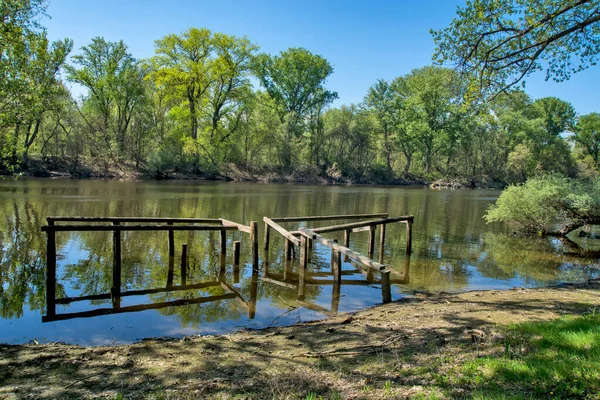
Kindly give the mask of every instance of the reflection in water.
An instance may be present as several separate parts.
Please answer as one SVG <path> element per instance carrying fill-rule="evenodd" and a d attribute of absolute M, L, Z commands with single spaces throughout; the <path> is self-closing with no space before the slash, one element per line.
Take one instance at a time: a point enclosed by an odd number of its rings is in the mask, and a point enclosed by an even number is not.
<path fill-rule="evenodd" d="M 124 182 L 27 179 L 0 182 L 0 342 L 23 343 L 32 339 L 90 344 L 129 342 L 151 336 L 228 332 L 243 327 L 255 328 L 323 317 L 323 313 L 353 311 L 382 301 L 378 275 L 365 275 L 347 260 L 343 264 L 343 285 L 333 284 L 331 276 L 329 249 L 316 244 L 301 289 L 297 260 L 286 264 L 282 241 L 274 236 L 267 256 L 261 252 L 262 264 L 256 274 L 251 265 L 251 251 L 247 238 L 237 231 L 228 238 L 228 250 L 234 241 L 242 241 L 241 265 L 234 268 L 230 250 L 225 260 L 220 257 L 219 234 L 215 232 L 175 232 L 175 243 L 188 245 L 185 286 L 218 281 L 219 285 L 183 290 L 161 290 L 182 286 L 179 253 L 170 261 L 167 232 L 123 232 L 121 297 L 92 298 L 109 294 L 112 286 L 112 234 L 100 232 L 57 233 L 57 299 L 89 296 L 86 300 L 56 303 L 56 315 L 86 312 L 100 308 L 111 310 L 160 303 L 162 308 L 134 313 L 109 314 L 96 318 L 64 320 L 41 324 L 41 316 L 45 311 L 45 267 L 46 237 L 40 230 L 48 215 L 88 216 L 221 217 L 240 222 L 259 221 L 265 216 L 345 214 L 387 212 L 391 215 L 416 215 L 413 230 L 413 249 L 408 280 L 404 227 L 388 226 L 383 257 L 392 270 L 393 297 L 397 299 L 416 290 L 451 291 L 545 285 L 568 281 L 581 281 L 599 276 L 597 259 L 557 240 L 514 235 L 501 225 L 485 225 L 482 214 L 498 195 L 496 191 L 436 191 L 418 188 L 337 187 L 183 182 Z M 350 248 L 366 254 L 369 232 L 354 234 Z M 191 300 L 232 294 L 232 290 L 240 296 L 194 304 Z M 343 242 L 343 235 L 331 234 L 326 237 Z"/>

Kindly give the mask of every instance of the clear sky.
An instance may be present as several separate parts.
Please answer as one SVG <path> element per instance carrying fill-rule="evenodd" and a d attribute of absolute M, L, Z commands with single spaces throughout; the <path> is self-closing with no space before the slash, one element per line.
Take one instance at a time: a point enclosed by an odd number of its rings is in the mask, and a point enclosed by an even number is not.
<path fill-rule="evenodd" d="M 334 72 L 328 81 L 327 87 L 340 95 L 334 106 L 360 102 L 371 85 L 381 78 L 390 79 L 406 74 L 413 69 L 430 64 L 434 46 L 429 30 L 446 27 L 455 15 L 456 6 L 464 4 L 464 0 L 390 0 L 386 1 L 330 0 L 169 0 L 50 0 L 47 14 L 51 17 L 42 21 L 51 39 L 68 37 L 74 40 L 74 55 L 96 35 L 111 41 L 123 40 L 135 58 L 145 58 L 154 55 L 154 40 L 171 33 L 180 33 L 191 27 L 205 27 L 213 31 L 240 36 L 246 36 L 260 47 L 262 52 L 277 53 L 290 47 L 303 47 L 326 58 L 334 67 Z M 546 82 L 542 73 L 528 79 L 526 90 L 533 98 L 555 96 L 572 103 L 579 113 L 600 112 L 600 65 L 571 77 L 570 81 L 562 83 Z"/>

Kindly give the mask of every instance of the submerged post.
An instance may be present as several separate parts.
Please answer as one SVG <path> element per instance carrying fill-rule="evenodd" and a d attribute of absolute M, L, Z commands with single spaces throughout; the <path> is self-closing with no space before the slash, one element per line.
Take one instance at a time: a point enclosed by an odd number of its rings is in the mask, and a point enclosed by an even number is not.
<path fill-rule="evenodd" d="M 285 252 L 284 250 L 286 260 L 291 260 L 292 258 L 292 248 L 293 244 L 288 239 L 284 239 L 285 241 Z"/>
<path fill-rule="evenodd" d="M 264 250 L 267 251 L 269 250 L 270 234 L 270 226 L 265 221 L 264 225 L 265 229 L 264 236 Z"/>
<path fill-rule="evenodd" d="M 412 227 L 413 221 L 414 220 L 410 219 L 406 221 L 406 254 L 411 254 L 412 252 Z"/>
<path fill-rule="evenodd" d="M 240 241 L 234 241 L 233 244 L 233 262 L 234 266 L 239 266 L 240 262 L 240 248 L 241 244 Z"/>
<path fill-rule="evenodd" d="M 301 240 L 300 249 L 300 267 L 303 268 L 307 268 L 308 264 L 308 241 L 309 239 L 302 235 L 300 239 Z"/>
<path fill-rule="evenodd" d="M 112 283 L 113 283 L 111 291 L 113 298 L 115 299 L 120 297 L 121 281 L 121 231 L 117 230 L 113 230 L 113 270 Z M 115 221 L 113 225 L 117 227 L 120 223 Z"/>
<path fill-rule="evenodd" d="M 380 235 L 379 252 L 379 263 L 383 263 L 384 255 L 385 236 L 386 234 L 386 224 L 382 224 L 381 227 Z"/>
<path fill-rule="evenodd" d="M 332 260 L 332 264 L 331 266 L 334 277 L 334 282 L 339 284 L 340 282 L 341 284 L 341 279 L 342 273 L 341 275 L 342 265 L 341 252 L 332 248 L 332 255 L 331 253 Z"/>
<path fill-rule="evenodd" d="M 385 303 L 390 303 L 391 301 L 391 286 L 390 273 L 392 273 L 388 270 L 384 270 L 386 271 L 381 271 L 382 296 L 382 301 L 385 305 Z"/>
<path fill-rule="evenodd" d="M 181 263 L 180 270 L 181 268 L 181 286 L 186 285 L 187 273 L 187 244 L 182 244 Z"/>
<path fill-rule="evenodd" d="M 374 252 L 375 241 L 376 225 L 371 225 L 373 226 L 369 226 L 369 239 L 368 250 L 369 258 L 372 258 L 372 256 Z"/>
<path fill-rule="evenodd" d="M 251 221 L 250 226 L 251 230 L 250 235 L 252 250 L 252 262 L 253 268 L 258 268 L 259 264 L 258 241 L 258 221 Z"/>
<path fill-rule="evenodd" d="M 55 316 L 55 305 L 56 283 L 56 250 L 55 231 L 49 229 L 47 232 L 47 246 L 46 259 L 47 263 L 46 278 L 46 314 L 49 316 Z M 49 225 L 53 225 L 53 223 L 49 221 Z"/>
<path fill-rule="evenodd" d="M 227 243 L 226 232 L 225 230 L 221 230 L 220 232 L 221 250 L 221 254 L 224 255 L 226 254 L 226 247 Z"/>

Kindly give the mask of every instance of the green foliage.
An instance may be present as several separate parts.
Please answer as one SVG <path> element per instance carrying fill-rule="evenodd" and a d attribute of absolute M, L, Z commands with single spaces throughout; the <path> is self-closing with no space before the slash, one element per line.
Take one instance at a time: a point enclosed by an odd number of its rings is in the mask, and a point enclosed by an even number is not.
<path fill-rule="evenodd" d="M 578 72 L 596 63 L 600 49 L 600 19 L 597 0 L 575 2 L 568 0 L 468 0 L 465 6 L 457 8 L 457 15 L 446 29 L 431 32 L 437 47 L 433 58 L 440 62 L 451 61 L 462 72 L 472 76 L 472 91 L 480 89 L 487 93 L 499 93 L 520 82 L 531 73 L 546 69 L 546 79 L 552 78 L 557 81 L 569 79 L 572 73 Z"/>
<path fill-rule="evenodd" d="M 573 140 L 584 149 L 587 154 L 592 157 L 596 167 L 600 167 L 600 113 L 592 113 L 580 116 L 575 127 L 574 132 Z"/>
<path fill-rule="evenodd" d="M 538 232 L 544 234 L 553 234 L 557 233 L 565 235 L 571 231 L 587 224 L 598 224 L 600 220 L 600 184 L 596 182 L 577 181 L 557 176 L 546 176 L 527 180 L 526 184 L 510 186 L 502 193 L 495 204 L 489 209 L 485 217 L 488 222 L 507 222 L 515 225 L 518 229 L 529 232 Z"/>

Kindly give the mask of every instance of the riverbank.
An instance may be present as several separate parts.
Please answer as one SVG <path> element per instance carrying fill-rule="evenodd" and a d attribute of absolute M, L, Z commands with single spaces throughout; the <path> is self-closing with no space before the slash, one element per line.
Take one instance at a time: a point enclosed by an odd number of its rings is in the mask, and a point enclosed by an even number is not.
<path fill-rule="evenodd" d="M 131 345 L 96 347 L 84 347 L 59 344 L 0 346 L 0 399 L 31 398 L 264 399 L 268 398 L 311 399 L 468 398 L 490 398 L 537 397 L 546 392 L 550 397 L 597 398 L 600 387 L 600 320 L 595 313 L 600 306 L 600 283 L 592 282 L 587 284 L 535 289 L 516 289 L 504 291 L 479 291 L 456 294 L 415 294 L 414 298 L 379 306 L 352 314 L 343 314 L 327 320 L 259 331 L 243 331 L 229 335 L 147 340 Z M 547 364 L 564 366 L 563 376 L 547 374 Z M 549 348 L 553 356 L 545 362 L 529 362 Z M 575 356 L 572 365 L 562 359 L 562 346 Z M 560 324 L 560 336 L 553 335 L 555 324 Z M 573 331 L 577 342 L 569 347 Z M 513 363 L 514 370 L 507 370 Z"/>
<path fill-rule="evenodd" d="M 80 159 L 76 167 L 67 162 L 44 162 L 32 158 L 27 169 L 10 172 L 6 171 L 0 171 L 0 175 L 15 177 L 24 176 L 42 178 L 103 179 L 132 181 L 139 180 L 190 180 L 276 183 L 296 183 L 326 185 L 379 185 L 402 186 L 429 186 L 435 189 L 459 189 L 484 188 L 501 189 L 505 187 L 505 183 L 483 178 L 443 178 L 434 180 L 413 174 L 399 177 L 392 174 L 380 171 L 365 172 L 362 176 L 345 176 L 337 169 L 331 169 L 324 173 L 315 167 L 307 166 L 299 167 L 290 172 L 266 169 L 251 171 L 243 170 L 232 164 L 225 165 L 220 173 L 210 173 L 200 172 L 196 174 L 180 170 L 146 171 L 134 165 L 122 164 L 117 166 L 113 164 L 99 164 L 91 160 Z"/>

